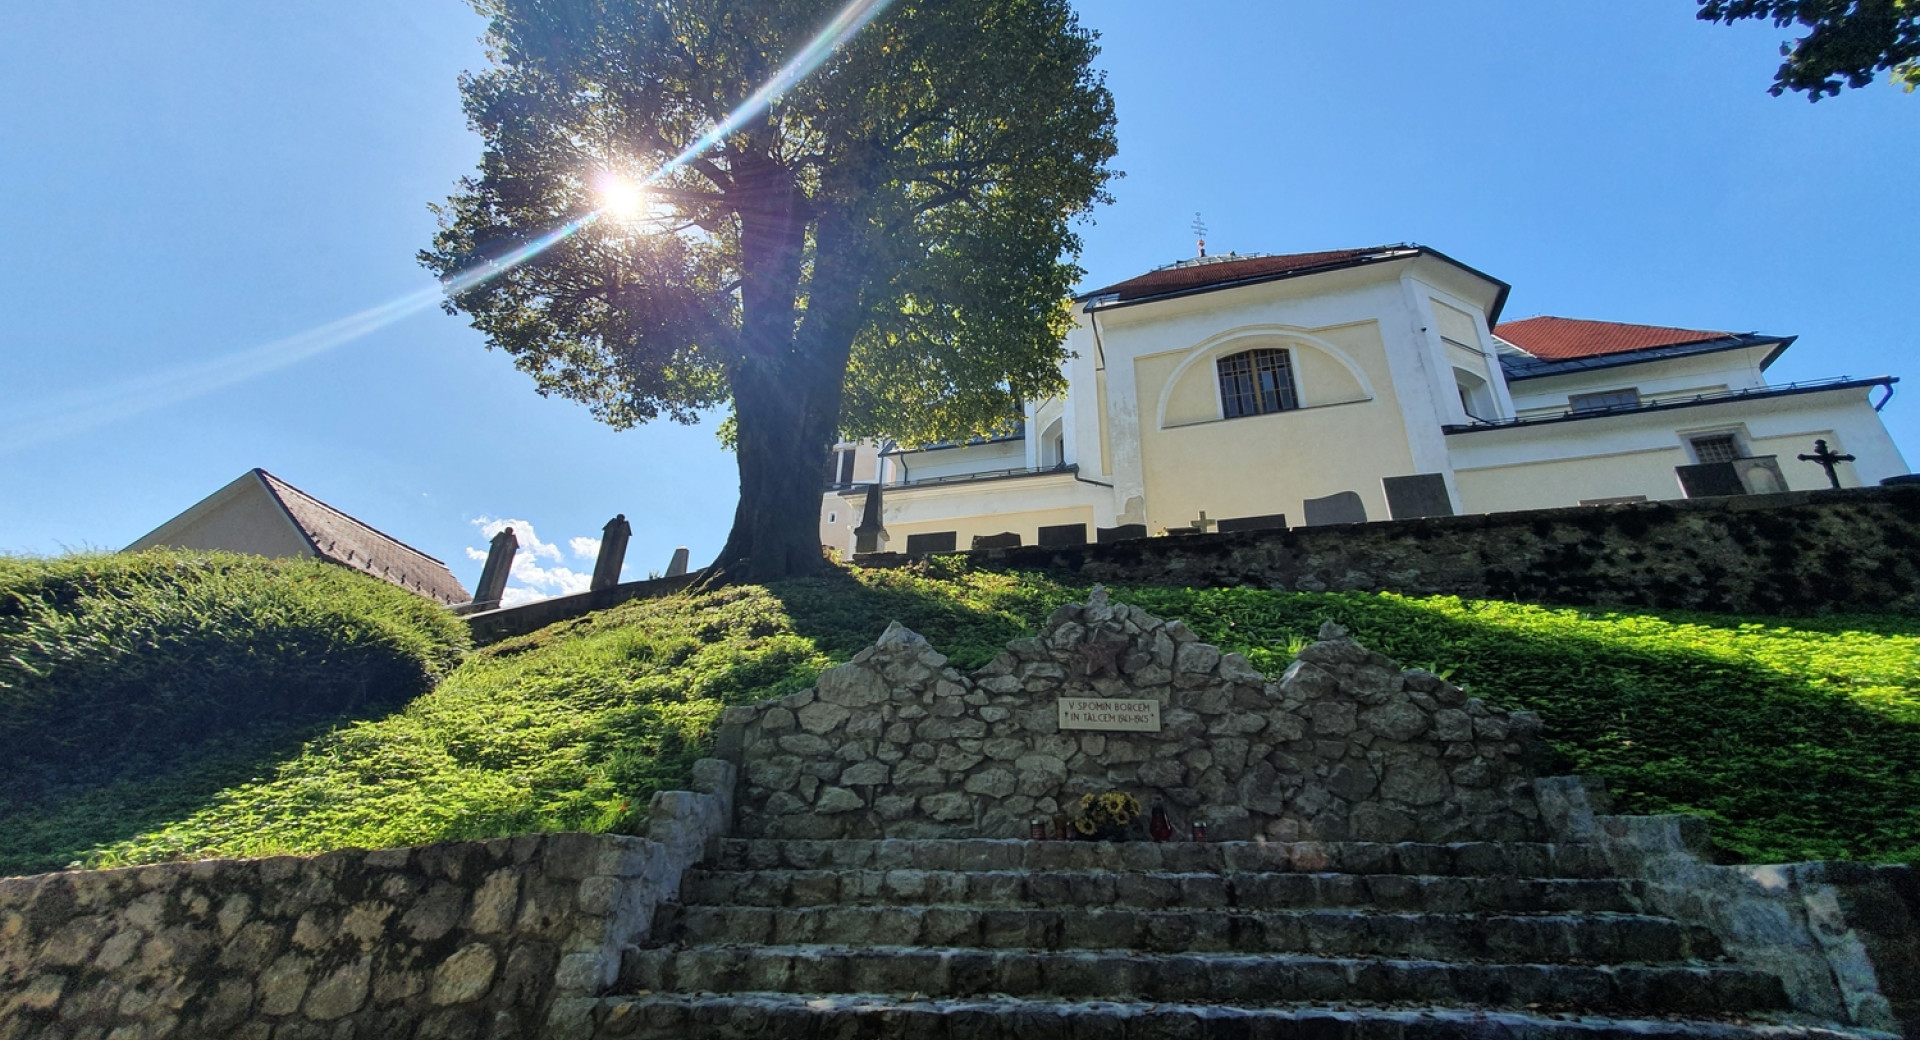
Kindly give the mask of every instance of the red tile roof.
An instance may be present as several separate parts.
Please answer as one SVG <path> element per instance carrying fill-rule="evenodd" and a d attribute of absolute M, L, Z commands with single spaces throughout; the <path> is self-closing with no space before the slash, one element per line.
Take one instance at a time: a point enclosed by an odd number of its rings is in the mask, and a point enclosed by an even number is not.
<path fill-rule="evenodd" d="M 1721 331 L 1700 330 L 1543 316 L 1500 323 L 1493 331 L 1500 337 L 1536 357 L 1547 360 L 1567 360 L 1733 338 L 1740 334 Z"/>
<path fill-rule="evenodd" d="M 254 471 L 323 559 L 364 572 L 446 604 L 466 602 L 472 598 L 443 562 L 431 557 L 302 492 L 260 468 Z"/>
<path fill-rule="evenodd" d="M 1122 301 L 1216 287 L 1237 282 L 1278 277 L 1321 269 L 1344 267 L 1371 260 L 1399 259 L 1420 254 L 1420 247 L 1397 245 L 1293 254 L 1240 257 L 1209 257 L 1184 261 L 1087 293 L 1083 297 L 1115 296 Z"/>

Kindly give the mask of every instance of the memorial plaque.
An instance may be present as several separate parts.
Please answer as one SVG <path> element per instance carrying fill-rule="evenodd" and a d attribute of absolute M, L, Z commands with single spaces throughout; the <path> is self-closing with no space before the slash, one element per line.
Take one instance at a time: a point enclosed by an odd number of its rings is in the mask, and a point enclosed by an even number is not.
<path fill-rule="evenodd" d="M 1020 548 L 1022 542 L 1021 535 L 1014 532 L 1006 532 L 1001 534 L 989 535 L 975 535 L 972 539 L 972 550 Z"/>
<path fill-rule="evenodd" d="M 1384 477 L 1382 482 L 1391 516 L 1394 520 L 1455 515 L 1444 476 L 1440 474 L 1417 474 L 1406 476 Z"/>
<path fill-rule="evenodd" d="M 1131 732 L 1157 732 L 1161 731 L 1160 708 L 1158 701 L 1083 697 L 1062 697 L 1058 700 L 1059 728 L 1063 730 L 1089 730 Z"/>
<path fill-rule="evenodd" d="M 1304 500 L 1305 522 L 1307 526 L 1318 526 L 1353 523 L 1364 523 L 1368 520 L 1364 502 L 1356 492 L 1346 491 L 1328 496 Z"/>
<path fill-rule="evenodd" d="M 956 551 L 957 539 L 957 532 L 949 531 L 924 534 L 910 534 L 907 539 L 906 552 L 911 555 L 918 555 L 930 553 L 950 553 Z"/>
<path fill-rule="evenodd" d="M 1686 497 L 1693 498 L 1741 495 L 1748 492 L 1732 462 L 1724 461 L 1674 467 Z"/>
<path fill-rule="evenodd" d="M 1083 523 L 1061 525 L 1043 526 L 1038 529 L 1038 545 L 1042 547 L 1055 548 L 1064 548 L 1085 545 L 1087 541 L 1087 525 Z"/>
<path fill-rule="evenodd" d="M 1149 535 L 1145 524 L 1130 524 L 1109 528 L 1097 528 L 1097 541 L 1102 544 L 1126 540 L 1145 538 Z"/>
<path fill-rule="evenodd" d="M 1274 530 L 1283 530 L 1287 528 L 1286 514 L 1271 514 L 1259 516 L 1223 519 L 1217 522 L 1216 528 L 1219 533 Z"/>

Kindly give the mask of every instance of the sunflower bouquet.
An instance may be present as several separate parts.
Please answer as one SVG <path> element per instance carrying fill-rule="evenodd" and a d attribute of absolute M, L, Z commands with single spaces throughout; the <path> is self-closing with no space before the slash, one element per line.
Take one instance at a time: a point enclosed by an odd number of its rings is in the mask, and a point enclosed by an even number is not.
<path fill-rule="evenodd" d="M 1115 841 L 1127 839 L 1134 821 L 1141 817 L 1142 807 L 1136 798 L 1122 791 L 1109 791 L 1104 793 L 1084 795 L 1080 800 L 1078 817 L 1073 820 L 1073 828 L 1082 839 Z"/>

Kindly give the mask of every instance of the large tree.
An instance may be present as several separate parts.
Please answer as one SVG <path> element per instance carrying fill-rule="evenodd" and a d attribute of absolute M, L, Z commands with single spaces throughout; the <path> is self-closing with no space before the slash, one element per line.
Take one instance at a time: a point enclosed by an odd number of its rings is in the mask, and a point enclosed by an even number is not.
<path fill-rule="evenodd" d="M 1098 49 L 1065 0 L 897 0 L 812 73 L 688 162 L 673 163 L 745 103 L 839 13 L 839 0 L 474 0 L 488 20 L 489 69 L 461 79 L 468 120 L 486 143 L 479 170 L 441 210 L 442 230 L 421 261 L 450 280 L 600 209 L 555 245 L 479 284 L 450 290 L 449 303 L 535 379 L 539 392 L 575 398 L 616 428 L 662 417 L 687 423 L 723 403 L 731 404 L 741 492 L 732 531 L 716 563 L 735 576 L 760 582 L 820 568 L 817 522 L 826 450 L 840 432 L 926 441 L 1005 429 L 1023 401 L 1058 392 L 1069 291 L 1080 275 L 1075 222 L 1104 197 L 1115 147 L 1112 100 L 1092 62 Z M 610 206 L 607 188 L 655 178 L 643 204 Z"/>
<path fill-rule="evenodd" d="M 1699 0 L 1699 19 L 1730 24 L 1745 20 L 1768 20 L 1781 29 L 1792 25 L 1807 30 L 1805 35 L 1781 46 L 1783 60 L 1770 91 L 1776 97 L 1789 90 L 1803 92 L 1813 101 L 1839 94 L 1843 86 L 1858 88 L 1871 83 L 1881 71 L 1891 70 L 1893 79 L 1910 91 L 1920 84 L 1920 0 Z"/>

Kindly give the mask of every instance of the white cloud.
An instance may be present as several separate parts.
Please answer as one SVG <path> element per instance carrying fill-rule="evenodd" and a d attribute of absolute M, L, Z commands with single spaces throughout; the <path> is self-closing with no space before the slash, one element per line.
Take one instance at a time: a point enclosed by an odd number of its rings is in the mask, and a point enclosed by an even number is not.
<path fill-rule="evenodd" d="M 509 583 L 502 596 L 502 606 L 513 606 L 556 596 L 584 592 L 590 588 L 591 575 L 558 565 L 565 558 L 558 544 L 540 540 L 531 521 L 515 518 L 494 518 L 483 516 L 473 522 L 483 536 L 490 540 L 502 530 L 511 527 L 518 543 L 518 549 L 509 572 Z M 589 557 L 597 554 L 599 539 L 576 537 L 566 541 L 576 556 Z M 465 554 L 471 561 L 484 562 L 489 554 L 485 548 L 465 547 Z M 541 561 L 551 561 L 552 566 L 544 566 Z"/>

